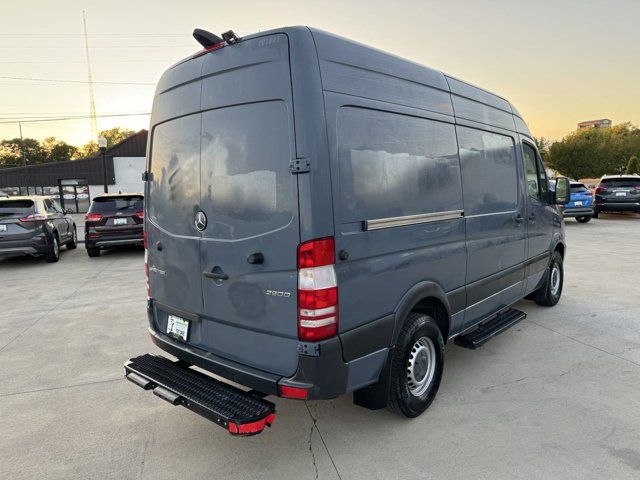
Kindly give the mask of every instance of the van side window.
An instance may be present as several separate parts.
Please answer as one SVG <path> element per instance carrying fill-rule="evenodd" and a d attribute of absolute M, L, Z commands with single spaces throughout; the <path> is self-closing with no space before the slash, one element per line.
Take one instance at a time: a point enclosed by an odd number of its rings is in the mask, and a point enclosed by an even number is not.
<path fill-rule="evenodd" d="M 529 196 L 536 199 L 541 200 L 536 155 L 535 150 L 529 145 L 523 142 L 522 145 L 526 171 L 527 189 Z"/>
<path fill-rule="evenodd" d="M 540 187 L 541 197 L 543 201 L 548 203 L 549 195 L 549 183 L 547 177 L 545 168 L 543 164 L 539 155 L 536 155 L 537 160 L 538 176 L 539 185 Z"/>
<path fill-rule="evenodd" d="M 460 172 L 454 125 L 398 114 L 346 107 L 339 110 L 337 125 L 338 153 L 342 222 L 346 223 L 445 211 L 462 210 Z"/>
<path fill-rule="evenodd" d="M 483 214 L 509 212 L 517 209 L 518 201 L 518 169 L 513 138 L 507 136 L 465 127 L 458 127 L 458 140 L 460 148 L 460 157 L 462 172 L 465 216 Z"/>

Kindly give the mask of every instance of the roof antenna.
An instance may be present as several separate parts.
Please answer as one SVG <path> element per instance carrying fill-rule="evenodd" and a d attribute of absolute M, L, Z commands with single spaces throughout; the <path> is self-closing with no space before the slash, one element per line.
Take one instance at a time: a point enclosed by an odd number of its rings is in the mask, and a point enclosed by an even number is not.
<path fill-rule="evenodd" d="M 212 33 L 205 30 L 199 29 L 194 29 L 193 36 L 204 48 L 208 48 L 212 46 L 223 42 L 224 40 L 216 35 Z"/>

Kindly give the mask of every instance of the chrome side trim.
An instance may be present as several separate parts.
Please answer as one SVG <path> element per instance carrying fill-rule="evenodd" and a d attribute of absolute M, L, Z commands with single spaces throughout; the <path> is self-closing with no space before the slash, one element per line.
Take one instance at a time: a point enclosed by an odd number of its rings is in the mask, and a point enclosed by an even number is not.
<path fill-rule="evenodd" d="M 142 239 L 127 239 L 125 240 L 104 240 L 95 242 L 94 246 L 122 245 L 137 244 L 138 244 L 142 245 L 143 241 Z"/>
<path fill-rule="evenodd" d="M 453 210 L 451 211 L 447 211 L 424 214 L 413 215 L 397 217 L 392 217 L 380 219 L 367 220 L 363 221 L 363 228 L 365 231 L 402 226 L 433 222 L 437 221 L 455 219 L 464 216 L 464 210 Z"/>

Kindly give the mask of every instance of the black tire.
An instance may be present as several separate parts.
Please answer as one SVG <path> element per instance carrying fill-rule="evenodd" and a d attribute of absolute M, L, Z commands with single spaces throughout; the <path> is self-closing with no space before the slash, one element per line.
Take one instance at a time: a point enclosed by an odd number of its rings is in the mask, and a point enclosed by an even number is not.
<path fill-rule="evenodd" d="M 543 306 L 553 306 L 557 304 L 560 299 L 562 292 L 564 276 L 563 265 L 563 261 L 562 257 L 558 251 L 554 251 L 552 255 L 549 267 L 549 272 L 545 281 L 541 288 L 536 293 L 535 302 Z M 558 276 L 556 280 L 556 272 Z"/>
<path fill-rule="evenodd" d="M 100 249 L 98 248 L 90 248 L 88 247 L 86 248 L 88 256 L 92 258 L 97 257 L 100 255 Z"/>
<path fill-rule="evenodd" d="M 593 218 L 597 219 L 599 215 L 599 212 L 596 210 L 595 209 L 593 216 L 592 214 L 592 218 Z"/>
<path fill-rule="evenodd" d="M 417 417 L 427 409 L 434 399 L 438 390 L 442 376 L 444 363 L 444 341 L 439 328 L 433 319 L 427 315 L 420 313 L 411 313 L 406 320 L 401 331 L 393 353 L 389 389 L 389 409 L 410 418 Z M 420 379 L 423 370 L 425 374 L 421 377 L 425 380 L 423 385 L 413 382 Z M 419 357 L 414 354 L 420 352 Z M 414 375 L 409 374 L 413 371 Z"/>
<path fill-rule="evenodd" d="M 72 235 L 72 239 L 68 241 L 66 245 L 67 249 L 72 250 L 77 248 L 77 231 L 75 227 L 74 226 Z"/>
<path fill-rule="evenodd" d="M 45 259 L 47 263 L 53 263 L 58 262 L 59 258 L 59 241 L 57 233 L 54 232 L 51 242 L 52 242 L 52 246 L 51 251 L 45 254 Z"/>
<path fill-rule="evenodd" d="M 581 217 L 576 217 L 576 221 L 580 223 L 587 223 L 590 221 L 592 217 L 590 216 L 579 216 Z"/>

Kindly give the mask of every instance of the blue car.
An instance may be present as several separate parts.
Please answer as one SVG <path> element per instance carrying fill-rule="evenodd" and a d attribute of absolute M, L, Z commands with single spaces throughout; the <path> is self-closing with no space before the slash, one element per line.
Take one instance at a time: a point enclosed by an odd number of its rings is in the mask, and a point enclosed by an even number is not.
<path fill-rule="evenodd" d="M 590 221 L 594 214 L 593 196 L 590 190 L 582 183 L 572 181 L 570 184 L 570 203 L 566 204 L 563 209 L 561 205 L 561 207 L 564 217 L 574 217 L 580 223 L 586 223 Z"/>

